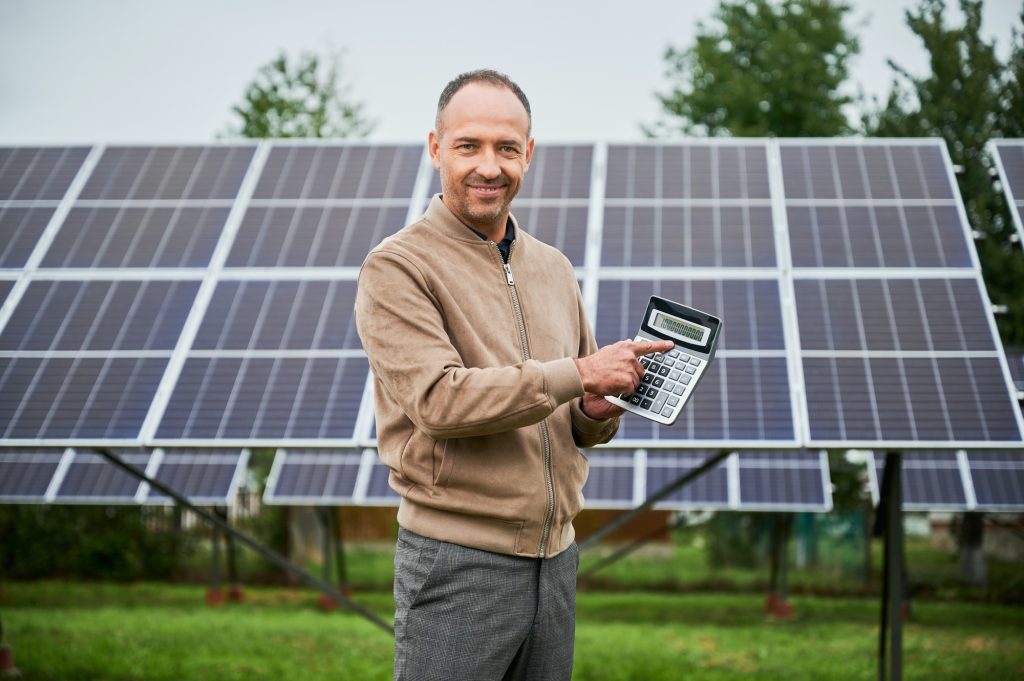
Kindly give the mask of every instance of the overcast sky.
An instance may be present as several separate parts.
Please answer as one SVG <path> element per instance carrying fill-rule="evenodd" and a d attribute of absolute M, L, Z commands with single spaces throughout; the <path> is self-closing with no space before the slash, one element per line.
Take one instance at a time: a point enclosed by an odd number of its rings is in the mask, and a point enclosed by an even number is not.
<path fill-rule="evenodd" d="M 347 81 L 378 125 L 369 139 L 387 143 L 425 140 L 440 89 L 455 73 L 486 66 L 505 71 L 518 81 L 532 101 L 537 141 L 631 141 L 643 138 L 638 124 L 655 122 L 659 114 L 654 92 L 667 90 L 663 57 L 666 46 L 691 46 L 698 20 L 710 21 L 718 0 L 629 0 L 605 3 L 594 0 L 525 0 L 501 3 L 395 0 L 318 2 L 313 0 L 175 0 L 167 3 L 138 0 L 0 0 L 0 144 L 41 144 L 108 142 L 206 142 L 231 121 L 230 110 L 260 67 L 284 49 L 288 52 L 344 50 Z M 914 72 L 927 72 L 923 49 L 904 23 L 903 14 L 917 0 L 851 0 L 855 10 L 851 23 L 863 47 L 853 64 L 852 79 L 869 93 L 884 96 L 893 77 L 885 62 L 890 57 Z M 986 0 L 984 29 L 1006 56 L 1012 26 L 1019 23 L 1020 0 Z"/>

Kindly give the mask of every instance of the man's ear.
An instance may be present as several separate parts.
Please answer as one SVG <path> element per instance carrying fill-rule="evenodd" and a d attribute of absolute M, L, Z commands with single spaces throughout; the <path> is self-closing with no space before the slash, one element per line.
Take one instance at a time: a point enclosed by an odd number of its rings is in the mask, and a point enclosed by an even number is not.
<path fill-rule="evenodd" d="M 526 148 L 524 157 L 526 166 L 523 171 L 528 170 L 529 166 L 532 161 L 532 158 L 534 149 L 535 139 L 531 137 L 528 141 Z"/>
<path fill-rule="evenodd" d="M 440 169 L 440 138 L 439 133 L 435 130 L 431 130 L 428 136 L 428 150 L 435 168 L 436 169 Z"/>

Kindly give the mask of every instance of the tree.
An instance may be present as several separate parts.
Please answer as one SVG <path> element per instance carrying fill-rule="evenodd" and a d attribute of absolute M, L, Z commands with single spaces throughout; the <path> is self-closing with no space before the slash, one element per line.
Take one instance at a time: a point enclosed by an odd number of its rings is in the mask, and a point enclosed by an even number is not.
<path fill-rule="evenodd" d="M 709 27 L 699 23 L 696 44 L 684 50 L 669 46 L 665 54 L 667 76 L 673 83 L 670 93 L 657 95 L 668 118 L 645 130 L 651 136 L 669 135 L 673 133 L 748 136 L 833 136 L 851 132 L 843 108 L 853 100 L 839 90 L 848 77 L 848 59 L 859 51 L 859 43 L 843 24 L 851 6 L 831 0 L 723 0 L 715 15 L 716 25 Z"/>
<path fill-rule="evenodd" d="M 364 117 L 363 104 L 349 101 L 349 88 L 341 82 L 341 60 L 339 54 L 323 59 L 314 54 L 302 53 L 293 65 L 283 51 L 279 56 L 261 68 L 255 80 L 247 86 L 241 103 L 231 108 L 241 122 L 229 129 L 227 136 L 238 136 L 248 138 L 287 138 L 364 137 L 374 128 L 374 122 Z"/>
<path fill-rule="evenodd" d="M 996 317 L 1004 343 L 1024 344 L 1024 256 L 1008 242 L 1013 229 L 1004 197 L 993 185 L 985 145 L 990 139 L 1021 134 L 1022 118 L 1016 118 L 1024 105 L 1021 100 L 1020 61 L 1024 60 L 1019 34 L 1011 63 L 1017 62 L 1017 78 L 998 57 L 994 44 L 981 37 L 982 0 L 958 0 L 964 19 L 962 26 L 949 26 L 945 21 L 946 0 L 922 0 L 916 9 L 906 12 L 907 24 L 923 43 L 931 64 L 929 74 L 918 78 L 890 60 L 896 77 L 885 105 L 863 117 L 866 135 L 898 137 L 938 136 L 944 138 L 954 164 L 962 168 L 957 180 L 971 226 L 983 236 L 977 246 L 991 300 L 1007 306 L 1009 313 Z"/>

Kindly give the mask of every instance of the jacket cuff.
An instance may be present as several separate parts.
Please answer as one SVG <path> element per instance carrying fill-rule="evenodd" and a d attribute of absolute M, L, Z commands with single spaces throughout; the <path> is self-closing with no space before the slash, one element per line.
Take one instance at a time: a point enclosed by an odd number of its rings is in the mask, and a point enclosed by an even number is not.
<path fill-rule="evenodd" d="M 574 400 L 571 405 L 572 424 L 580 445 L 585 447 L 608 442 L 618 429 L 619 417 L 599 420 L 591 418 L 582 409 L 580 400 Z"/>
<path fill-rule="evenodd" d="M 572 358 L 564 358 L 542 363 L 542 369 L 544 373 L 547 390 L 554 408 L 584 394 L 584 389 L 581 377 Z"/>

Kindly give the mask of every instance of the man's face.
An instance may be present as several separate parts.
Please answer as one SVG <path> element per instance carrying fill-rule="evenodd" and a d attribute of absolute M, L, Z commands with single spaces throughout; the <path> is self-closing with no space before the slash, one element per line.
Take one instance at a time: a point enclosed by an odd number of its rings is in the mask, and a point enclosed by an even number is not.
<path fill-rule="evenodd" d="M 439 129 L 429 134 L 429 150 L 435 167 L 439 169 L 444 203 L 462 221 L 498 242 L 503 237 L 510 203 L 518 191 L 532 156 L 534 141 L 529 135 L 529 118 L 522 104 L 510 90 L 485 83 L 470 83 L 456 92 L 441 115 Z"/>

